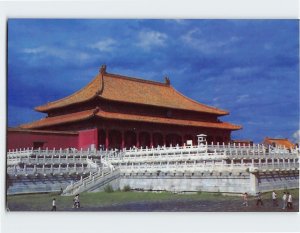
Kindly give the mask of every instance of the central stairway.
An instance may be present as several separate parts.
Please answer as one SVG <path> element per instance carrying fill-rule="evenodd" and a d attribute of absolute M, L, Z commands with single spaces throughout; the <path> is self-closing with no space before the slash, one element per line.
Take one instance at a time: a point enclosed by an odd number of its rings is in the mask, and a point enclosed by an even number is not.
<path fill-rule="evenodd" d="M 113 165 L 105 160 L 101 160 L 100 166 L 96 163 L 91 160 L 87 161 L 89 162 L 91 166 L 96 166 L 98 167 L 98 171 L 94 173 L 91 172 L 89 176 L 83 179 L 82 178 L 78 181 L 67 186 L 63 191 L 62 195 L 66 196 L 70 196 L 89 191 L 93 191 L 102 187 L 106 185 L 112 181 L 120 177 L 120 171 L 119 169 L 115 169 Z"/>

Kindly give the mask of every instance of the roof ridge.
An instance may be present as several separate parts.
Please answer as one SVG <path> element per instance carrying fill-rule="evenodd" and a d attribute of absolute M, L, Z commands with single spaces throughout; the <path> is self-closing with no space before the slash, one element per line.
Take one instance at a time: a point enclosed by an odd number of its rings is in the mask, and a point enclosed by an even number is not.
<path fill-rule="evenodd" d="M 81 114 L 84 113 L 88 115 L 88 117 L 95 115 L 95 108 L 91 109 L 85 110 L 79 112 L 73 113 L 68 113 L 61 115 L 49 117 L 45 117 L 38 120 L 23 124 L 22 124 L 17 127 L 23 129 L 27 129 L 31 127 L 32 127 L 32 125 L 37 123 L 42 122 L 46 120 L 52 119 L 53 120 L 62 119 L 66 119 L 70 116 L 76 116 Z"/>
<path fill-rule="evenodd" d="M 142 79 L 142 78 L 133 77 L 117 74 L 110 73 L 106 73 L 103 75 L 111 76 L 115 78 L 119 78 L 126 79 L 131 81 L 135 81 L 145 83 L 151 84 L 158 85 L 166 87 L 170 87 L 171 86 L 165 83 L 151 80 Z"/>
<path fill-rule="evenodd" d="M 72 94 L 57 100 L 49 102 L 46 104 L 35 107 L 36 112 L 37 111 L 41 111 L 42 112 L 44 111 L 43 108 L 52 104 L 54 104 L 62 101 L 77 95 L 79 93 L 83 91 L 89 87 L 94 82 L 100 77 L 100 73 L 98 73 L 89 83 L 82 88 Z M 98 91 L 101 89 L 99 87 L 98 89 L 95 93 L 93 97 L 94 97 L 98 95 Z M 85 99 L 84 101 L 86 101 Z M 41 109 L 42 108 L 42 111 Z"/>
<path fill-rule="evenodd" d="M 220 111 L 224 113 L 222 114 L 223 113 L 219 113 L 223 115 L 227 115 L 230 113 L 226 110 L 223 110 L 218 108 L 206 105 L 201 103 L 186 96 L 178 91 L 172 86 L 170 86 L 171 89 L 177 94 L 178 94 L 188 100 L 199 105 L 203 106 L 216 111 Z"/>
<path fill-rule="evenodd" d="M 207 122 L 191 120 L 179 119 L 171 119 L 163 117 L 157 116 L 146 116 L 134 114 L 122 113 L 117 113 L 101 110 L 96 113 L 96 116 L 105 118 L 109 118 L 109 115 L 113 115 L 118 116 L 122 115 L 123 116 L 137 116 L 142 118 L 144 119 L 124 119 L 126 120 L 143 121 L 149 122 L 149 120 L 155 121 L 156 119 L 159 120 L 165 120 L 168 122 L 157 122 L 155 123 L 170 124 L 179 124 L 173 122 L 181 122 L 181 124 L 184 124 L 184 122 L 190 122 L 191 124 L 196 123 L 209 125 L 211 126 L 202 126 L 205 127 L 214 128 L 218 128 L 218 126 L 226 126 L 231 127 L 232 130 L 238 130 L 242 128 L 242 126 L 233 124 L 228 122 Z M 148 118 L 148 121 L 147 120 L 146 118 Z M 188 125 L 190 124 L 185 124 Z"/>
<path fill-rule="evenodd" d="M 28 132 L 45 133 L 62 134 L 78 134 L 78 131 L 63 131 L 47 130 L 40 130 L 34 129 L 18 128 L 8 128 L 7 131 L 16 132 L 16 131 L 19 132 Z"/>

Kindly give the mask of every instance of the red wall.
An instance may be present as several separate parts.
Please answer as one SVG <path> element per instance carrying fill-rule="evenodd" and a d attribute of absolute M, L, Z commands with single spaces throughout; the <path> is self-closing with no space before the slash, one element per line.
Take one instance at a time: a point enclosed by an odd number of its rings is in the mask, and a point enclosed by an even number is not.
<path fill-rule="evenodd" d="M 90 147 L 93 143 L 96 149 L 98 146 L 98 132 L 97 128 L 94 129 L 84 130 L 79 132 L 78 148 L 80 149 L 81 148 L 85 149 Z"/>
<path fill-rule="evenodd" d="M 25 148 L 29 148 L 33 147 L 33 142 L 37 141 L 41 141 L 45 142 L 43 148 L 58 148 L 56 149 L 63 148 L 78 148 L 78 134 L 68 134 L 46 133 L 30 132 L 22 131 L 8 131 L 7 134 L 7 150 Z"/>

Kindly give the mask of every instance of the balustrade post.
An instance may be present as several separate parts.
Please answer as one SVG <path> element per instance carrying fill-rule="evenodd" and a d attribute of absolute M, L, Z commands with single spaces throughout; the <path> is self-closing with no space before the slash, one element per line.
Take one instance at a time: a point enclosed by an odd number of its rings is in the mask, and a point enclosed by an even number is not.
<path fill-rule="evenodd" d="M 289 170 L 291 167 L 290 162 L 290 158 L 288 158 L 288 166 Z"/>
<path fill-rule="evenodd" d="M 24 172 L 26 175 L 27 171 L 27 167 L 25 163 L 24 165 Z"/>
<path fill-rule="evenodd" d="M 42 169 L 42 173 L 45 174 L 45 164 L 43 164 Z"/>
<path fill-rule="evenodd" d="M 254 159 L 251 160 L 252 166 L 253 168 L 254 166 Z"/>
<path fill-rule="evenodd" d="M 60 175 L 61 172 L 61 164 L 59 164 L 58 169 Z"/>
<path fill-rule="evenodd" d="M 275 165 L 274 167 L 275 164 L 274 163 L 274 158 L 272 158 L 272 167 L 274 170 Z"/>
<path fill-rule="evenodd" d="M 231 160 L 231 168 L 233 168 L 234 164 L 234 162 L 232 158 Z"/>
<path fill-rule="evenodd" d="M 221 162 L 221 170 L 225 169 L 224 168 L 225 161 L 223 159 Z"/>

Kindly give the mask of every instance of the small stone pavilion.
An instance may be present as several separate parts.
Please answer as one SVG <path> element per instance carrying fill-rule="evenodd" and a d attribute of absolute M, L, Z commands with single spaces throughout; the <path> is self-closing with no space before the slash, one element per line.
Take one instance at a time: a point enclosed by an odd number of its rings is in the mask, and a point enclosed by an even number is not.
<path fill-rule="evenodd" d="M 229 112 L 197 102 L 185 96 L 176 90 L 171 85 L 170 80 L 166 77 L 164 83 L 134 78 L 116 74 L 107 73 L 104 64 L 94 79 L 88 84 L 80 90 L 71 95 L 35 108 L 36 111 L 48 114 L 45 118 L 31 123 L 20 125 L 21 129 L 45 131 L 70 131 L 81 132 L 81 140 L 91 141 L 97 148 L 115 148 L 146 147 L 168 145 L 182 145 L 188 140 L 192 140 L 196 143 L 196 135 L 200 133 L 207 135 L 208 142 L 230 143 L 231 131 L 242 129 L 240 126 L 222 121 L 218 118 L 229 114 Z M 85 131 L 90 133 L 84 134 Z"/>

